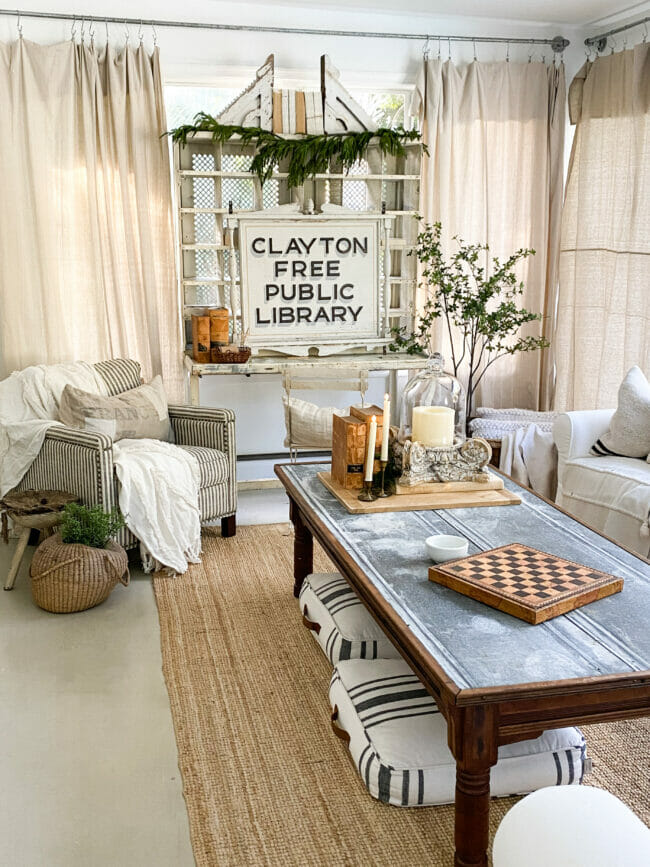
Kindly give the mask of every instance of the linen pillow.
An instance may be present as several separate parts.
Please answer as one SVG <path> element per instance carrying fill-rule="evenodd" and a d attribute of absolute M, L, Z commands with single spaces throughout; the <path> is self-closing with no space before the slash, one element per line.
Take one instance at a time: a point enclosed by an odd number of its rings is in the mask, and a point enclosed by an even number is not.
<path fill-rule="evenodd" d="M 332 444 L 332 418 L 334 414 L 342 416 L 347 414 L 346 410 L 333 407 L 320 407 L 315 404 L 295 398 L 289 397 L 285 394 L 283 400 L 287 435 L 283 443 L 287 448 L 290 443 L 297 447 L 320 449 L 330 449 Z"/>
<path fill-rule="evenodd" d="M 639 458 L 644 459 L 650 452 L 650 384 L 639 367 L 634 365 L 627 374 L 619 389 L 618 396 L 618 406 L 611 420 L 609 430 L 601 436 L 592 447 L 592 454 L 601 456 L 610 455 Z"/>
<path fill-rule="evenodd" d="M 59 407 L 59 418 L 65 425 L 90 431 L 107 434 L 115 441 L 127 438 L 150 438 L 170 442 L 174 441 L 168 414 L 167 400 L 161 376 L 156 376 L 152 382 L 110 397 L 86 392 L 69 385 L 64 388 Z"/>

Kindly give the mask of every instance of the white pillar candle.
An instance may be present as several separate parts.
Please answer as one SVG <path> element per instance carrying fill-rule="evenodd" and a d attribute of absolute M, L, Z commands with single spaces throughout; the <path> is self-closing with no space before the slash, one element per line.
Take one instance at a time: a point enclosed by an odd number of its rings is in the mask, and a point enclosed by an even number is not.
<path fill-rule="evenodd" d="M 377 424 L 375 414 L 371 418 L 368 432 L 366 458 L 365 472 L 364 481 L 372 481 L 374 465 L 376 442 Z"/>
<path fill-rule="evenodd" d="M 381 451 L 380 457 L 381 461 L 388 461 L 388 450 L 390 426 L 390 397 L 387 392 L 384 397 L 383 412 L 383 419 Z"/>
<path fill-rule="evenodd" d="M 411 440 L 428 446 L 437 447 L 444 447 L 453 445 L 454 439 L 455 415 L 454 410 L 448 407 L 436 406 L 413 407 Z"/>

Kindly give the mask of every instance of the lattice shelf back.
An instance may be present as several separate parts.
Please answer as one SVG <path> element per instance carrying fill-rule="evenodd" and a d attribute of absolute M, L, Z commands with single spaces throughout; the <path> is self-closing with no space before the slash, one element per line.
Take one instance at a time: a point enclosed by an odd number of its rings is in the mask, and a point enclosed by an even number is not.
<path fill-rule="evenodd" d="M 395 216 L 391 241 L 391 292 L 389 318 L 391 326 L 412 325 L 417 271 L 415 257 L 407 255 L 416 242 L 417 224 L 414 216 L 419 206 L 421 144 L 407 142 L 405 157 L 383 156 L 378 147 L 370 147 L 366 159 L 359 161 L 347 175 L 334 161 L 326 173 L 306 181 L 302 188 L 289 190 L 286 180 L 286 166 L 281 165 L 263 187 L 249 169 L 254 149 L 233 139 L 223 144 L 213 142 L 208 134 L 198 134 L 184 145 L 176 144 L 174 150 L 180 244 L 181 274 L 187 345 L 191 343 L 190 317 L 195 308 L 227 306 L 236 318 L 240 312 L 231 308 L 232 283 L 231 271 L 233 252 L 225 221 L 231 203 L 235 212 L 267 209 L 297 200 L 303 203 L 312 198 L 317 211 L 323 203 L 331 202 L 358 211 L 380 211 L 384 202 L 387 213 Z M 235 265 L 235 294 L 238 294 L 239 265 Z"/>

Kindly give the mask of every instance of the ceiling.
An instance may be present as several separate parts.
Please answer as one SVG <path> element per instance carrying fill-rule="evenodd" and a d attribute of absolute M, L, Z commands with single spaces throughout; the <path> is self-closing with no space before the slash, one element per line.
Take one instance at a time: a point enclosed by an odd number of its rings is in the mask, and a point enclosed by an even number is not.
<path fill-rule="evenodd" d="M 579 27 L 618 15 L 634 15 L 635 11 L 647 5 L 646 3 L 632 3 L 627 0 L 559 0 L 454 0 L 453 5 L 447 0 L 402 0 L 398 3 L 393 0 L 251 0 L 261 5 L 313 7 L 320 10 L 344 8 L 348 12 L 356 10 L 369 10 L 404 15 L 411 14 L 449 17 L 451 7 L 453 16 L 556 23 Z"/>

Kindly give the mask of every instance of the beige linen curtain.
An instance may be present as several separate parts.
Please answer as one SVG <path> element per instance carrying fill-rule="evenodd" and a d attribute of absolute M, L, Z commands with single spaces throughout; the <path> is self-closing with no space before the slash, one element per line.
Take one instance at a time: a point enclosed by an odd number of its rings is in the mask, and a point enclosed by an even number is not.
<path fill-rule="evenodd" d="M 532 323 L 526 333 L 539 335 L 543 332 L 553 341 L 557 257 L 562 194 L 564 136 L 566 121 L 564 67 L 540 63 L 474 62 L 463 68 L 437 60 L 426 61 L 416 89 L 416 103 L 430 157 L 424 157 L 420 211 L 427 222 L 442 221 L 444 250 L 454 252 L 456 235 L 469 242 L 490 244 L 490 256 L 506 257 L 521 247 L 535 248 L 537 254 L 520 263 L 519 275 L 527 287 L 521 302 L 528 309 L 545 314 L 544 323 Z M 501 358 L 489 371 L 479 388 L 476 405 L 549 409 L 552 386 L 552 354 L 549 350 Z M 435 337 L 445 352 L 444 333 L 440 325 Z"/>
<path fill-rule="evenodd" d="M 160 137 L 166 126 L 158 51 L 149 55 L 142 45 L 117 52 L 111 46 L 101 51 L 71 42 L 44 47 L 21 39 L 0 49 L 0 378 L 32 363 L 50 363 L 76 359 L 91 361 L 127 355 L 141 362 L 145 377 L 161 372 L 170 399 L 179 399 L 183 393 L 181 329 L 176 278 L 168 142 Z"/>
<path fill-rule="evenodd" d="M 636 363 L 650 375 L 650 44 L 641 44 L 632 49 L 601 57 L 583 67 L 572 83 L 569 95 L 571 121 L 576 124 L 562 223 L 557 343 L 557 383 L 555 406 L 558 410 L 616 407 L 617 390 L 628 369 Z"/>

